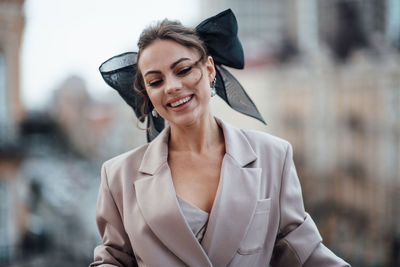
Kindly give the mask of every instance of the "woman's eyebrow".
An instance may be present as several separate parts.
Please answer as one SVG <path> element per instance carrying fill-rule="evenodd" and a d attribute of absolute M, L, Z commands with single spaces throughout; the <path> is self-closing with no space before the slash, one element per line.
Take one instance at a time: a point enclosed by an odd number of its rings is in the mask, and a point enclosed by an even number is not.
<path fill-rule="evenodd" d="M 174 67 L 181 62 L 186 60 L 190 60 L 190 58 L 181 58 L 171 64 L 170 67 L 170 69 L 176 68 Z M 144 75 L 144 77 L 148 75 L 149 74 L 157 74 L 161 73 L 161 71 L 155 70 L 149 70 L 151 71 L 147 71 Z"/>
<path fill-rule="evenodd" d="M 188 60 L 190 60 L 190 58 L 181 58 L 179 59 L 173 63 L 171 64 L 170 69 L 172 69 L 178 64 L 183 61 Z"/>
<path fill-rule="evenodd" d="M 150 74 L 157 74 L 162 73 L 160 71 L 152 70 L 147 72 L 144 74 L 144 77 Z"/>

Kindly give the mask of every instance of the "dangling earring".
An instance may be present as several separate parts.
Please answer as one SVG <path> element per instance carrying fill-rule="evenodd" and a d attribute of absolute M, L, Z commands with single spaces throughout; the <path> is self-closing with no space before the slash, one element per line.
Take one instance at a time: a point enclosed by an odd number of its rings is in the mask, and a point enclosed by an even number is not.
<path fill-rule="evenodd" d="M 153 110 L 151 112 L 152 116 L 156 118 L 158 117 L 158 114 L 155 108 L 153 108 Z"/>
<path fill-rule="evenodd" d="M 211 83 L 210 87 L 210 91 L 211 97 L 215 96 L 216 94 L 216 88 L 215 90 L 216 82 L 216 77 L 214 77 L 213 81 Z"/>

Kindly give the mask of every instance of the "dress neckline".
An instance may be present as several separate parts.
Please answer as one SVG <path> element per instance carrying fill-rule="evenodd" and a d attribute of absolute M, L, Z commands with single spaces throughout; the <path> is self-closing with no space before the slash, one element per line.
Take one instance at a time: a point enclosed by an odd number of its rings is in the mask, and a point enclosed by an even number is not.
<path fill-rule="evenodd" d="M 209 213 L 201 209 L 188 201 L 184 199 L 177 194 L 178 195 L 176 195 L 179 200 L 184 203 L 186 203 L 184 204 L 191 207 L 191 208 L 201 212 L 201 213 L 209 215 Z"/>

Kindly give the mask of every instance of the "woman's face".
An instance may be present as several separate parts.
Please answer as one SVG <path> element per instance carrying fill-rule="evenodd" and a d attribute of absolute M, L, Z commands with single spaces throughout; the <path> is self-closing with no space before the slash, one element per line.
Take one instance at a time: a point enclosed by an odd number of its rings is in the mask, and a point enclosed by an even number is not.
<path fill-rule="evenodd" d="M 195 49 L 191 49 L 171 40 L 157 40 L 143 50 L 138 63 L 147 93 L 153 105 L 159 114 L 172 125 L 185 126 L 189 126 L 203 118 L 209 114 L 210 84 L 215 75 L 213 60 L 210 56 L 205 63 L 201 62 L 199 54 Z"/>

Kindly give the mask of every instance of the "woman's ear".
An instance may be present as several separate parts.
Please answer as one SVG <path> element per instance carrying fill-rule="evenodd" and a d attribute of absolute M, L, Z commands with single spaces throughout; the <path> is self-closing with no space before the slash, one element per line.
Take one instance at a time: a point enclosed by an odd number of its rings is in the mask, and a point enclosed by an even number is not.
<path fill-rule="evenodd" d="M 215 67 L 214 65 L 214 61 L 212 57 L 210 56 L 208 56 L 206 64 L 207 72 L 208 70 L 208 75 L 210 82 L 211 83 L 214 79 L 216 75 Z"/>

